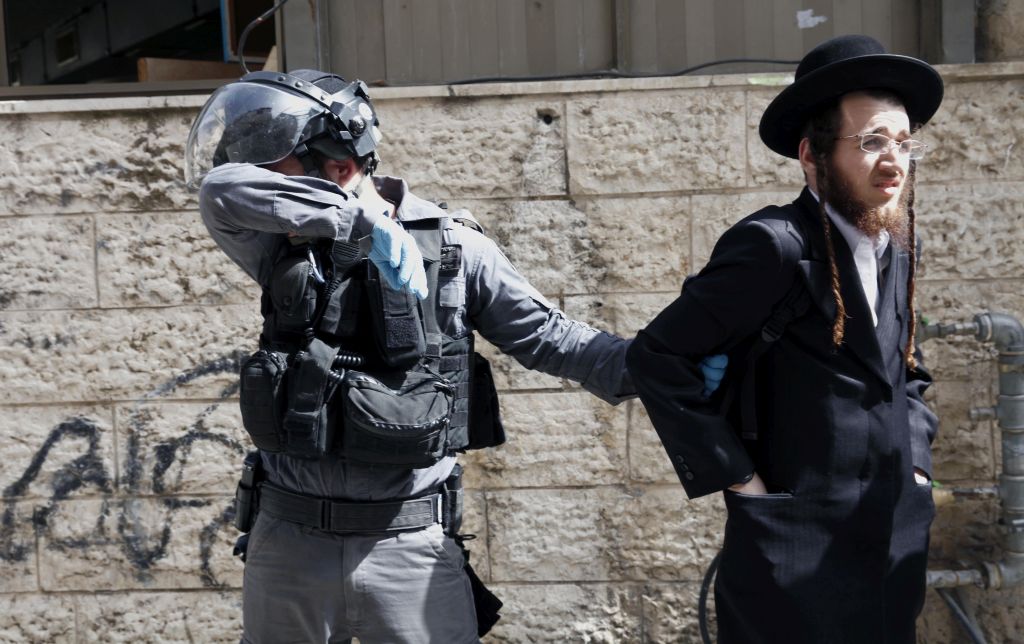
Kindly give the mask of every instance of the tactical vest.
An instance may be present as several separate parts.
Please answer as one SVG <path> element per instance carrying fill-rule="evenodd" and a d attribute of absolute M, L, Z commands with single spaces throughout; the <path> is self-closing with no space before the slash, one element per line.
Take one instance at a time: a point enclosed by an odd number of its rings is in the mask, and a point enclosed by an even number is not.
<path fill-rule="evenodd" d="M 461 269 L 458 247 L 443 246 L 443 233 L 448 217 L 401 222 L 416 241 L 425 263 L 429 296 L 421 301 L 408 292 L 391 289 L 354 243 L 308 244 L 291 247 L 275 266 L 261 303 L 264 322 L 259 351 L 242 364 L 240 398 L 243 424 L 258 449 L 309 458 L 330 455 L 357 462 L 416 468 L 429 466 L 453 452 L 499 445 L 505 440 L 489 363 L 474 351 L 473 336 L 456 339 L 441 333 L 436 316 L 439 277 L 443 272 Z"/>

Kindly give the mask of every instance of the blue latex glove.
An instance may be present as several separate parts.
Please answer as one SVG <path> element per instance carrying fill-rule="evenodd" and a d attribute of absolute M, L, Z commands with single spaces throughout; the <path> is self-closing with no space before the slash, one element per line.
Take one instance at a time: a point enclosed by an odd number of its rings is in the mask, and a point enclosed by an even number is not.
<path fill-rule="evenodd" d="M 407 290 L 422 300 L 427 297 L 428 291 L 422 256 L 415 243 L 415 239 L 398 224 L 387 216 L 380 216 L 375 220 L 371 235 L 371 250 L 368 258 L 374 263 L 389 286 L 396 290 Z"/>
<path fill-rule="evenodd" d="M 725 373 L 726 367 L 728 363 L 728 358 L 724 353 L 703 358 L 699 364 L 705 380 L 705 387 L 702 394 L 705 398 L 710 396 L 720 385 Z"/>

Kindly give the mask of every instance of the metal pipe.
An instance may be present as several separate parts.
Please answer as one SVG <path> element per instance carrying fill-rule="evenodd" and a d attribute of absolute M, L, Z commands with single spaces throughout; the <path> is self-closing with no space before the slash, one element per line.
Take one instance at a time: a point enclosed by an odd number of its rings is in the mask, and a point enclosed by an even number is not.
<path fill-rule="evenodd" d="M 986 581 L 984 573 L 979 569 L 967 569 L 963 570 L 928 570 L 926 574 L 926 583 L 928 587 L 937 588 L 951 588 L 963 586 L 975 586 L 981 588 L 986 587 Z"/>
<path fill-rule="evenodd" d="M 937 588 L 944 588 L 971 585 L 994 589 L 1009 587 L 1024 584 L 1024 324 L 1014 317 L 1005 313 L 987 312 L 975 316 L 971 323 L 937 324 L 927 325 L 924 329 L 923 339 L 956 335 L 974 335 L 978 341 L 993 343 L 998 352 L 999 390 L 996 407 L 971 409 L 971 418 L 977 420 L 991 418 L 996 419 L 1001 432 L 1002 460 L 998 491 L 1001 503 L 1001 522 L 1005 531 L 1003 543 L 1004 556 L 1000 562 L 983 562 L 978 569 L 951 571 L 928 571 L 928 584 Z M 969 488 L 954 489 L 952 496 L 968 494 Z M 977 488 L 978 493 L 988 489 Z"/>
<path fill-rule="evenodd" d="M 935 590 L 945 602 L 950 609 L 959 624 L 967 634 L 973 644 L 987 644 L 984 636 L 980 629 L 958 600 L 949 589 L 943 588 L 939 588 Z"/>

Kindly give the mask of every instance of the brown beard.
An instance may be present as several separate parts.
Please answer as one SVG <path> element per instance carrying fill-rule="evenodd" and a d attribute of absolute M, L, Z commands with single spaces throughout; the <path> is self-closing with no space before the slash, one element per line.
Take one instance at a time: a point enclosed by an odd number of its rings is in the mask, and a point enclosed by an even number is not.
<path fill-rule="evenodd" d="M 876 239 L 882 230 L 888 231 L 892 242 L 899 248 L 905 250 L 909 247 L 909 228 L 908 207 L 909 195 L 913 192 L 914 170 L 911 169 L 901 187 L 901 191 L 896 207 L 870 208 L 854 197 L 849 184 L 829 160 L 826 170 L 829 178 L 829 188 L 826 200 L 842 217 L 871 239 Z"/>

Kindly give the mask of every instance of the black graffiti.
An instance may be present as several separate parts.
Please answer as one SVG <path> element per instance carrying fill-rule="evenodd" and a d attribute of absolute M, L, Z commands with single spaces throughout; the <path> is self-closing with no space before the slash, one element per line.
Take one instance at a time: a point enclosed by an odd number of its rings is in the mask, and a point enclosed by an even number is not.
<path fill-rule="evenodd" d="M 46 547 L 62 552 L 114 545 L 120 548 L 138 580 L 151 579 L 151 570 L 167 556 L 177 514 L 190 509 L 211 507 L 213 516 L 199 530 L 196 554 L 199 561 L 198 574 L 203 585 L 216 588 L 224 585 L 216 576 L 211 563 L 220 532 L 233 524 L 234 507 L 218 500 L 176 497 L 175 492 L 198 444 L 214 443 L 238 463 L 249 446 L 208 428 L 208 418 L 228 398 L 237 392 L 237 381 L 221 390 L 215 402 L 206 406 L 180 435 L 157 443 L 147 451 L 142 437 L 148 433 L 153 419 L 143 404 L 166 397 L 182 386 L 209 375 L 237 373 L 242 355 L 236 351 L 210 360 L 167 381 L 136 401 L 129 417 L 121 486 L 105 465 L 101 451 L 101 429 L 96 420 L 81 416 L 65 419 L 51 430 L 19 477 L 2 491 L 3 512 L 0 516 L 0 561 L 23 562 L 32 554 L 36 537 L 45 537 Z M 101 496 L 100 510 L 96 522 L 84 536 L 58 536 L 51 525 L 66 500 L 82 491 Z M 46 501 L 24 499 L 55 456 L 56 447 L 73 448 L 77 441 L 84 444 L 70 461 L 60 466 L 47 480 Z M 18 513 L 27 505 L 35 508 L 30 519 L 33 527 L 32 542 L 19 536 L 19 527 L 26 519 Z M 160 511 L 158 521 L 145 519 L 144 509 L 156 504 Z"/>

